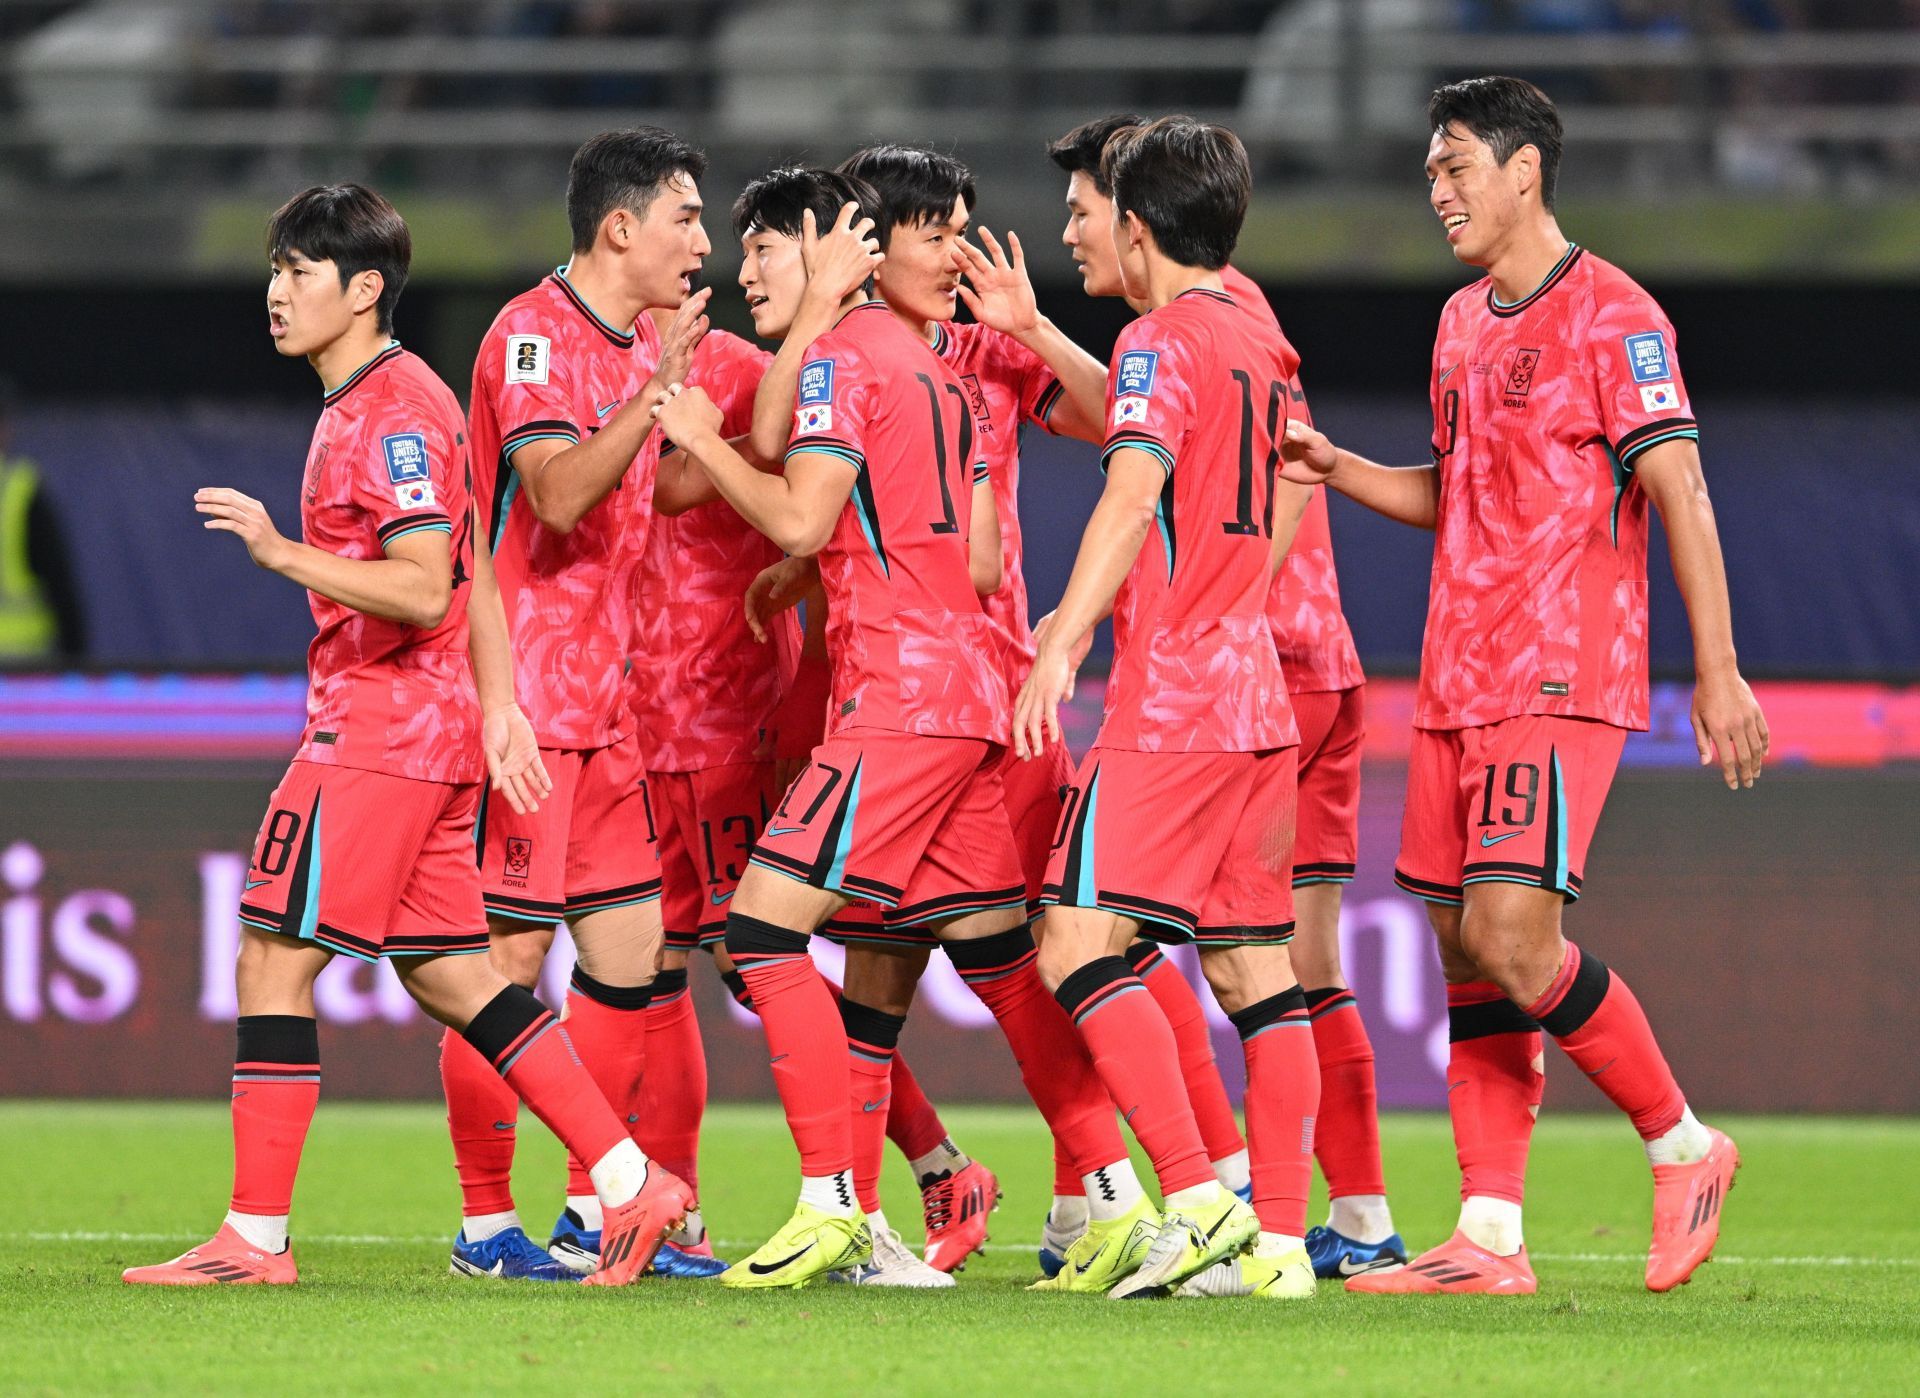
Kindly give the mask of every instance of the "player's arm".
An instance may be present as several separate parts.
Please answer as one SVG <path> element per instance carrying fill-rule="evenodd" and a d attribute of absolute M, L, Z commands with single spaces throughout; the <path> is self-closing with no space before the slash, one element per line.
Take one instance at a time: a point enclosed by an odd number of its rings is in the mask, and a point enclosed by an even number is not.
<path fill-rule="evenodd" d="M 653 501 L 657 513 L 669 517 L 683 514 L 696 507 L 722 498 L 710 476 L 695 462 L 671 443 L 663 443 L 656 480 Z M 763 459 L 753 450 L 751 434 L 726 439 L 728 446 L 761 471 L 777 471 L 781 463 L 777 457 L 771 460 Z"/>
<path fill-rule="evenodd" d="M 608 420 L 601 430 L 575 443 L 544 437 L 514 449 L 509 459 L 536 518 L 546 528 L 565 535 L 618 485 L 654 430 L 650 409 L 659 393 L 687 376 L 695 346 L 708 327 L 704 311 L 712 290 L 706 287 L 684 302 L 663 334 L 661 359 L 647 385 Z"/>
<path fill-rule="evenodd" d="M 798 451 L 786 459 L 784 474 L 767 474 L 756 469 L 719 434 L 723 415 L 700 388 L 672 390 L 659 396 L 655 412 L 662 429 L 686 455 L 708 473 L 721 496 L 753 526 L 787 553 L 806 557 L 818 552 L 826 543 L 856 480 L 854 468 L 843 458 L 823 452 Z"/>
<path fill-rule="evenodd" d="M 1087 524 L 1064 595 L 1039 640 L 1034 666 L 1016 701 L 1013 728 L 1014 749 L 1020 757 L 1038 756 L 1047 738 L 1060 739 L 1057 705 L 1073 693 L 1074 654 L 1085 655 L 1084 640 L 1112 608 L 1119 589 L 1151 530 L 1168 469 L 1162 459 L 1142 447 L 1119 447 L 1108 456 L 1106 485 Z"/>
<path fill-rule="evenodd" d="M 1634 462 L 1634 472 L 1665 526 L 1673 572 L 1689 616 L 1696 666 L 1696 683 L 1691 716 L 1702 766 L 1718 762 L 1728 788 L 1750 787 L 1760 773 L 1769 742 L 1768 727 L 1758 702 L 1739 671 L 1733 640 L 1729 594 L 1715 518 L 1701 466 L 1697 442 L 1689 438 L 1674 438 L 1644 450 Z"/>
<path fill-rule="evenodd" d="M 992 489 L 983 467 L 973 487 L 969 533 L 969 570 L 974 589 L 982 597 L 991 595 L 999 590 L 1003 580 L 1003 552 L 1000 525 Z"/>
<path fill-rule="evenodd" d="M 523 815 L 538 810 L 540 801 L 551 792 L 551 782 L 542 762 L 533 728 L 516 703 L 509 627 L 489 548 L 476 511 L 473 519 L 474 573 L 468 602 L 469 652 L 483 717 L 482 740 L 492 790 L 501 793 L 515 812 Z"/>
<path fill-rule="evenodd" d="M 1277 476 L 1274 481 L 1271 511 L 1272 523 L 1269 564 L 1270 573 L 1277 572 L 1297 533 L 1298 526 L 1312 497 L 1312 487 Z"/>
<path fill-rule="evenodd" d="M 1324 484 L 1387 517 L 1429 531 L 1436 526 L 1439 491 L 1438 471 L 1435 466 L 1387 467 L 1334 446 L 1324 434 L 1303 422 L 1289 421 L 1282 442 L 1282 471 L 1285 479 L 1307 485 Z"/>
<path fill-rule="evenodd" d="M 977 321 L 1010 336 L 1042 360 L 1060 383 L 1064 395 L 1048 415 L 1046 425 L 1054 433 L 1096 443 L 1103 440 L 1107 382 L 1107 367 L 1072 341 L 1055 324 L 1039 312 L 1017 233 L 1008 232 L 1009 255 L 986 229 L 979 230 L 984 251 L 961 240 L 959 248 L 968 265 L 967 278 L 957 289 Z"/>
<path fill-rule="evenodd" d="M 387 557 L 375 560 L 348 559 L 280 535 L 261 501 L 229 488 L 204 488 L 195 492 L 195 510 L 207 517 L 204 528 L 237 534 L 255 563 L 337 603 L 374 617 L 430 630 L 442 623 L 451 605 L 453 569 L 450 526 L 442 516 L 398 532 L 382 544 Z"/>
<path fill-rule="evenodd" d="M 812 210 L 803 210 L 802 257 L 809 279 L 795 316 L 756 391 L 750 439 L 756 456 L 771 462 L 781 461 L 789 441 L 800 373 L 812 343 L 831 328 L 840 315 L 842 303 L 871 276 L 881 260 L 871 218 L 858 217 L 858 206 L 850 201 L 842 206 L 833 228 L 825 235 L 818 235 Z"/>

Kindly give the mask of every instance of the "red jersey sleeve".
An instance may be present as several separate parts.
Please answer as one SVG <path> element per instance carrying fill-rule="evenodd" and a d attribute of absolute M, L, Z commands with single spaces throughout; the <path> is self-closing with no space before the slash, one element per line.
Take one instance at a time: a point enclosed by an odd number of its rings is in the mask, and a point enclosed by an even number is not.
<path fill-rule="evenodd" d="M 996 334 L 993 338 L 996 360 L 995 370 L 1016 390 L 1019 421 L 1033 423 L 1051 432 L 1050 416 L 1064 394 L 1064 387 L 1045 362 L 1035 353 L 1009 336 Z"/>
<path fill-rule="evenodd" d="M 565 354 L 555 355 L 552 328 L 535 307 L 524 307 L 503 318 L 494 341 L 482 352 L 494 356 L 496 362 L 482 365 L 482 371 L 491 386 L 503 457 L 509 460 L 519 448 L 537 440 L 558 440 L 569 444 L 580 442 L 583 432 L 576 418 L 574 368 Z"/>
<path fill-rule="evenodd" d="M 424 531 L 453 532 L 449 509 L 462 495 L 452 473 L 464 470 L 464 446 L 457 444 L 434 415 L 397 399 L 377 417 L 365 423 L 355 461 L 349 463 L 352 501 L 371 516 L 383 551 L 400 537 Z"/>
<path fill-rule="evenodd" d="M 1655 301 L 1637 289 L 1604 299 L 1596 308 L 1586 341 L 1600 422 L 1610 448 L 1623 469 L 1631 470 L 1637 457 L 1652 446 L 1679 438 L 1698 439 L 1698 431 L 1680 371 L 1673 328 Z"/>
<path fill-rule="evenodd" d="M 733 438 L 748 434 L 751 430 L 756 392 L 773 355 L 728 335 L 717 347 L 710 381 L 703 377 L 703 385 L 723 415 L 721 431 L 724 437 Z"/>
<path fill-rule="evenodd" d="M 803 363 L 798 384 L 794 428 L 786 454 L 789 459 L 800 452 L 838 456 L 857 470 L 866 464 L 867 432 L 872 413 L 873 385 L 856 351 L 831 336 L 824 336 L 812 348 L 813 356 Z"/>
<path fill-rule="evenodd" d="M 1148 451 L 1171 473 L 1194 424 L 1195 400 L 1190 376 L 1185 370 L 1186 347 L 1147 316 L 1128 326 L 1116 344 L 1108 378 L 1108 431 L 1101 458 L 1103 470 L 1116 450 L 1129 447 Z"/>

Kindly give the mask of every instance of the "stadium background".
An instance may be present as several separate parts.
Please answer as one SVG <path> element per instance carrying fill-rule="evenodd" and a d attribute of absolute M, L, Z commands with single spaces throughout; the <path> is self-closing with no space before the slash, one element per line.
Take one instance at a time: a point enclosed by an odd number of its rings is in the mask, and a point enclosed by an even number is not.
<path fill-rule="evenodd" d="M 17 385 L 11 452 L 37 464 L 66 565 L 64 653 L 27 660 L 0 690 L 0 1096 L 215 1097 L 228 1073 L 234 904 L 254 823 L 299 729 L 307 616 L 298 592 L 199 531 L 188 500 L 196 485 L 229 484 L 264 498 L 286 528 L 317 397 L 309 370 L 273 356 L 263 332 L 260 226 L 271 207 L 317 179 L 363 178 L 393 197 L 414 228 L 417 258 L 397 330 L 464 393 L 477 340 L 497 306 L 566 255 L 561 196 L 568 153 L 592 131 L 640 120 L 669 124 L 706 146 L 717 322 L 744 333 L 723 209 L 744 179 L 780 158 L 833 161 L 871 138 L 919 140 L 955 150 L 980 172 L 978 223 L 1022 233 L 1045 311 L 1103 354 L 1125 312 L 1084 299 L 1056 242 L 1063 180 L 1042 155 L 1044 140 L 1098 111 L 1187 109 L 1233 123 L 1255 153 L 1258 197 L 1236 263 L 1262 281 L 1301 354 L 1316 417 L 1338 440 L 1384 460 L 1425 456 L 1427 358 L 1441 301 L 1463 281 L 1421 202 L 1422 98 L 1436 81 L 1473 72 L 1514 71 L 1543 83 L 1567 118 L 1562 225 L 1651 288 L 1676 323 L 1726 547 L 1741 657 L 1774 726 L 1775 760 L 1761 786 L 1735 797 L 1691 765 L 1686 624 L 1657 537 L 1652 557 L 1656 731 L 1632 742 L 1569 929 L 1630 972 L 1695 1100 L 1720 1110 L 1920 1112 L 1920 1066 L 1886 1035 L 1910 1017 L 1920 862 L 1920 399 L 1911 368 L 1920 303 L 1920 7 L 1907 0 L 1301 0 L 1277 5 L 1215 0 L 822 0 L 818 3 L 0 3 L 0 371 Z M 1349 967 L 1379 1048 L 1386 1106 L 1438 1107 L 1445 1036 L 1438 977 L 1419 907 L 1390 886 L 1429 542 L 1336 498 L 1332 510 L 1346 606 L 1373 681 L 1361 868 L 1343 923 Z M 341 963 L 322 982 L 329 1097 L 435 1095 L 433 1036 L 388 975 Z M 906 1043 L 937 1099 L 1011 1098 L 1020 1091 L 1008 1054 L 939 960 Z M 1022 500 L 1036 608 L 1057 596 L 1098 481 L 1090 448 L 1029 438 Z M 705 972 L 697 974 L 718 1097 L 770 1098 L 761 1039 Z M 1564 1065 L 1550 1075 L 1554 1107 L 1599 1103 Z M 1085 686 L 1080 742 L 1097 719 L 1097 684 Z"/>

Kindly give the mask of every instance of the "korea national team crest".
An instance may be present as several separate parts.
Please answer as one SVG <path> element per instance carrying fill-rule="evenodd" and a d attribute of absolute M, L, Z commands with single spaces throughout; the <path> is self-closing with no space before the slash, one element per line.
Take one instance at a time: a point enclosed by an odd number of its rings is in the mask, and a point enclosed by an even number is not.
<path fill-rule="evenodd" d="M 505 881 L 516 886 L 523 885 L 529 873 L 533 841 L 527 838 L 510 837 L 506 840 L 504 866 Z"/>
<path fill-rule="evenodd" d="M 1624 341 L 1634 381 L 1639 384 L 1653 383 L 1672 378 L 1663 333 L 1655 331 L 1626 336 Z"/>
<path fill-rule="evenodd" d="M 1116 398 L 1122 400 L 1129 396 L 1148 398 L 1152 396 L 1157 368 L 1157 351 L 1135 351 L 1126 353 L 1121 357 L 1116 388 Z M 1116 420 L 1134 421 L 1140 418 L 1118 419 L 1116 412 Z"/>

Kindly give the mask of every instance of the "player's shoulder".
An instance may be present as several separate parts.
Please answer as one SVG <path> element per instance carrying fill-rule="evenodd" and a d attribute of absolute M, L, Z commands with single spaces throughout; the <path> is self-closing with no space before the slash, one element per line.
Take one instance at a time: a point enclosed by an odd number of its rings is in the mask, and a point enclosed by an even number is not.
<path fill-rule="evenodd" d="M 746 370 L 763 371 L 773 358 L 771 353 L 748 340 L 722 329 L 711 329 L 702 338 L 694 353 L 695 374 L 705 377 L 737 373 Z"/>
<path fill-rule="evenodd" d="M 1489 300 L 1492 289 L 1491 276 L 1483 275 L 1454 292 L 1445 302 L 1441 315 L 1441 321 L 1443 325 L 1456 321 L 1461 317 L 1486 312 L 1489 308 Z"/>
<path fill-rule="evenodd" d="M 1588 250 L 1583 249 L 1579 269 L 1579 286 L 1583 307 L 1596 325 L 1618 322 L 1640 321 L 1652 316 L 1665 325 L 1665 313 L 1654 296 L 1623 270 Z"/>
<path fill-rule="evenodd" d="M 504 304 L 493 320 L 484 338 L 488 341 L 497 341 L 510 334 L 531 332 L 550 335 L 564 323 L 565 303 L 555 284 L 555 276 L 548 275 Z"/>

